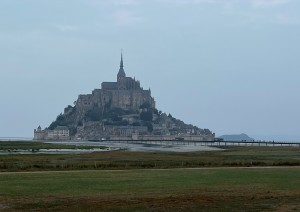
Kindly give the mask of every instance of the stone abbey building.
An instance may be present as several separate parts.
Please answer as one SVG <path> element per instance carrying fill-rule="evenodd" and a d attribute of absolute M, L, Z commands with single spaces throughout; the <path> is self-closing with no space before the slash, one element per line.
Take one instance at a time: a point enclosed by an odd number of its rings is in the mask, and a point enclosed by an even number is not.
<path fill-rule="evenodd" d="M 155 108 L 155 102 L 153 97 L 151 97 L 151 90 L 145 90 L 140 86 L 140 82 L 130 77 L 127 77 L 124 70 L 123 61 L 123 57 L 121 54 L 121 59 L 119 71 L 117 75 L 117 82 L 103 82 L 101 85 L 101 89 L 96 89 L 90 94 L 83 95 L 79 95 L 76 105 L 79 113 L 79 119 L 84 116 L 85 112 L 96 107 L 103 111 L 106 109 L 117 108 L 124 110 L 132 110 L 130 111 L 138 110 L 141 105 L 146 102 L 150 103 L 151 107 Z"/>
<path fill-rule="evenodd" d="M 66 107 L 63 114 L 60 114 L 54 122 L 48 127 L 43 130 L 40 127 L 34 130 L 34 140 L 58 140 L 73 139 L 96 140 L 102 140 L 106 139 L 113 140 L 174 140 L 178 139 L 198 141 L 214 141 L 214 135 L 209 129 L 201 129 L 192 125 L 188 125 L 181 121 L 156 109 L 155 102 L 150 89 L 146 90 L 141 87 L 140 82 L 134 78 L 126 76 L 123 64 L 123 56 L 121 53 L 121 60 L 116 82 L 103 82 L 100 89 L 96 89 L 90 94 L 79 95 L 75 105 Z"/>

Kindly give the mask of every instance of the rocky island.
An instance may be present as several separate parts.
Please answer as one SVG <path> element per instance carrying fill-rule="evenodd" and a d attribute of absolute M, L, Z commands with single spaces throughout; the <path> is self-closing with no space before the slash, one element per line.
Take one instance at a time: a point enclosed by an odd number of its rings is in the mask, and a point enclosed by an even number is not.
<path fill-rule="evenodd" d="M 124 70 L 122 53 L 121 60 L 116 82 L 102 82 L 101 89 L 94 89 L 91 94 L 79 95 L 78 99 L 74 102 L 74 106 L 69 105 L 64 109 L 64 113 L 57 116 L 56 120 L 51 123 L 49 127 L 42 129 L 40 126 L 34 130 L 34 140 L 65 140 L 72 139 L 95 140 L 180 140 L 203 141 L 214 141 L 215 134 L 207 129 L 202 129 L 184 122 L 158 110 L 155 105 L 155 101 L 151 94 L 151 89 L 144 90 L 136 79 L 131 77 L 127 77 Z"/>

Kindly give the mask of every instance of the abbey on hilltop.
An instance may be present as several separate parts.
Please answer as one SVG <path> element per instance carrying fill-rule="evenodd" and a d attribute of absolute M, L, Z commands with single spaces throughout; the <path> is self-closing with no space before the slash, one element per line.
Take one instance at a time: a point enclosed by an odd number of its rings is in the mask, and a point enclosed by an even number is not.
<path fill-rule="evenodd" d="M 76 106 L 78 106 L 79 112 L 79 120 L 85 115 L 86 111 L 91 110 L 96 107 L 100 109 L 103 113 L 108 110 L 114 108 L 118 108 L 124 110 L 130 110 L 128 111 L 138 110 L 141 105 L 146 102 L 149 103 L 152 108 L 155 108 L 155 102 L 151 95 L 151 90 L 145 90 L 140 86 L 140 82 L 130 77 L 126 77 L 123 65 L 123 56 L 121 55 L 120 69 L 117 75 L 117 82 L 103 82 L 101 85 L 102 89 L 95 89 L 91 94 L 83 95 L 79 95 Z"/>
<path fill-rule="evenodd" d="M 78 99 L 74 102 L 74 106 L 69 105 L 64 109 L 64 113 L 57 116 L 56 120 L 43 130 L 40 126 L 34 130 L 34 140 L 62 140 L 73 139 L 96 140 L 185 140 L 214 141 L 214 135 L 209 129 L 201 129 L 195 126 L 186 124 L 179 120 L 156 109 L 154 99 L 151 95 L 151 89 L 145 90 L 140 86 L 140 82 L 131 77 L 127 77 L 124 70 L 123 61 L 123 56 L 121 53 L 121 60 L 116 82 L 102 82 L 101 89 L 96 89 L 90 94 L 79 95 Z"/>

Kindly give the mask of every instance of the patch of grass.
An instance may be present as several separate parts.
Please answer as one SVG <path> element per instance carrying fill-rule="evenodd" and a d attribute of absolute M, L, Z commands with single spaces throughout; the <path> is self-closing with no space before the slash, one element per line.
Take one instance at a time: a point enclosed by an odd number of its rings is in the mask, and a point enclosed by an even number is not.
<path fill-rule="evenodd" d="M 259 168 L 243 169 L 222 169 L 205 169 L 147 170 L 101 171 L 52 172 L 42 173 L 0 173 L 0 202 L 5 202 L 11 210 L 65 210 L 70 211 L 74 210 L 93 211 L 97 210 L 106 211 L 117 210 L 134 211 L 138 210 L 149 211 L 197 211 L 201 210 L 220 211 L 240 211 L 268 211 L 290 206 L 296 210 L 300 208 L 300 168 L 281 168 L 263 169 Z"/>
<path fill-rule="evenodd" d="M 300 211 L 300 167 L 278 168 L 223 168 L 201 169 L 167 169 L 171 168 L 180 168 L 252 166 L 288 166 L 300 165 L 300 149 L 291 147 L 235 147 L 224 151 L 181 153 L 159 152 L 137 152 L 117 151 L 85 154 L 65 155 L 10 155 L 0 156 L 0 171 L 27 171 L 20 173 L 0 173 L 0 210 L 43 211 L 242 211 Z M 83 170 L 81 171 L 55 172 L 27 172 L 41 170 Z"/>
<path fill-rule="evenodd" d="M 0 155 L 0 171 L 21 171 L 44 170 L 77 170 L 92 169 L 96 170 L 103 169 L 149 169 L 158 168 L 162 169 L 173 168 L 186 168 L 209 167 L 221 167 L 276 166 L 300 166 L 300 149 L 292 147 L 239 147 L 221 151 L 197 152 L 184 153 L 164 152 L 132 152 L 124 151 L 98 152 L 86 154 L 60 155 L 44 155 L 40 154 L 32 155 Z"/>
<path fill-rule="evenodd" d="M 74 145 L 60 144 L 56 144 L 46 143 L 38 141 L 1 141 L 0 144 L 0 150 L 30 150 L 49 149 L 86 149 L 101 148 L 103 149 L 107 147 L 101 146 L 80 146 Z"/>

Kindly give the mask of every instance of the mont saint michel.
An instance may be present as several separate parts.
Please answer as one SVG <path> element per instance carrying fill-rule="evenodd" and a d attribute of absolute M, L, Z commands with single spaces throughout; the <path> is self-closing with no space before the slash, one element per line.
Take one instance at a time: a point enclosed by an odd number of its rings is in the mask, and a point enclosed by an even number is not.
<path fill-rule="evenodd" d="M 102 82 L 101 89 L 94 89 L 91 94 L 79 95 L 77 101 L 74 102 L 74 106 L 69 105 L 64 109 L 64 113 L 60 114 L 47 128 L 43 129 L 40 126 L 34 130 L 34 140 L 66 140 L 73 139 L 96 140 L 180 140 L 203 141 L 213 141 L 215 136 L 210 130 L 201 128 L 185 123 L 169 114 L 164 113 L 156 108 L 155 101 L 151 94 L 151 89 L 144 90 L 139 81 L 134 78 L 126 76 L 123 63 L 123 56 L 121 53 L 121 60 L 116 82 Z"/>

